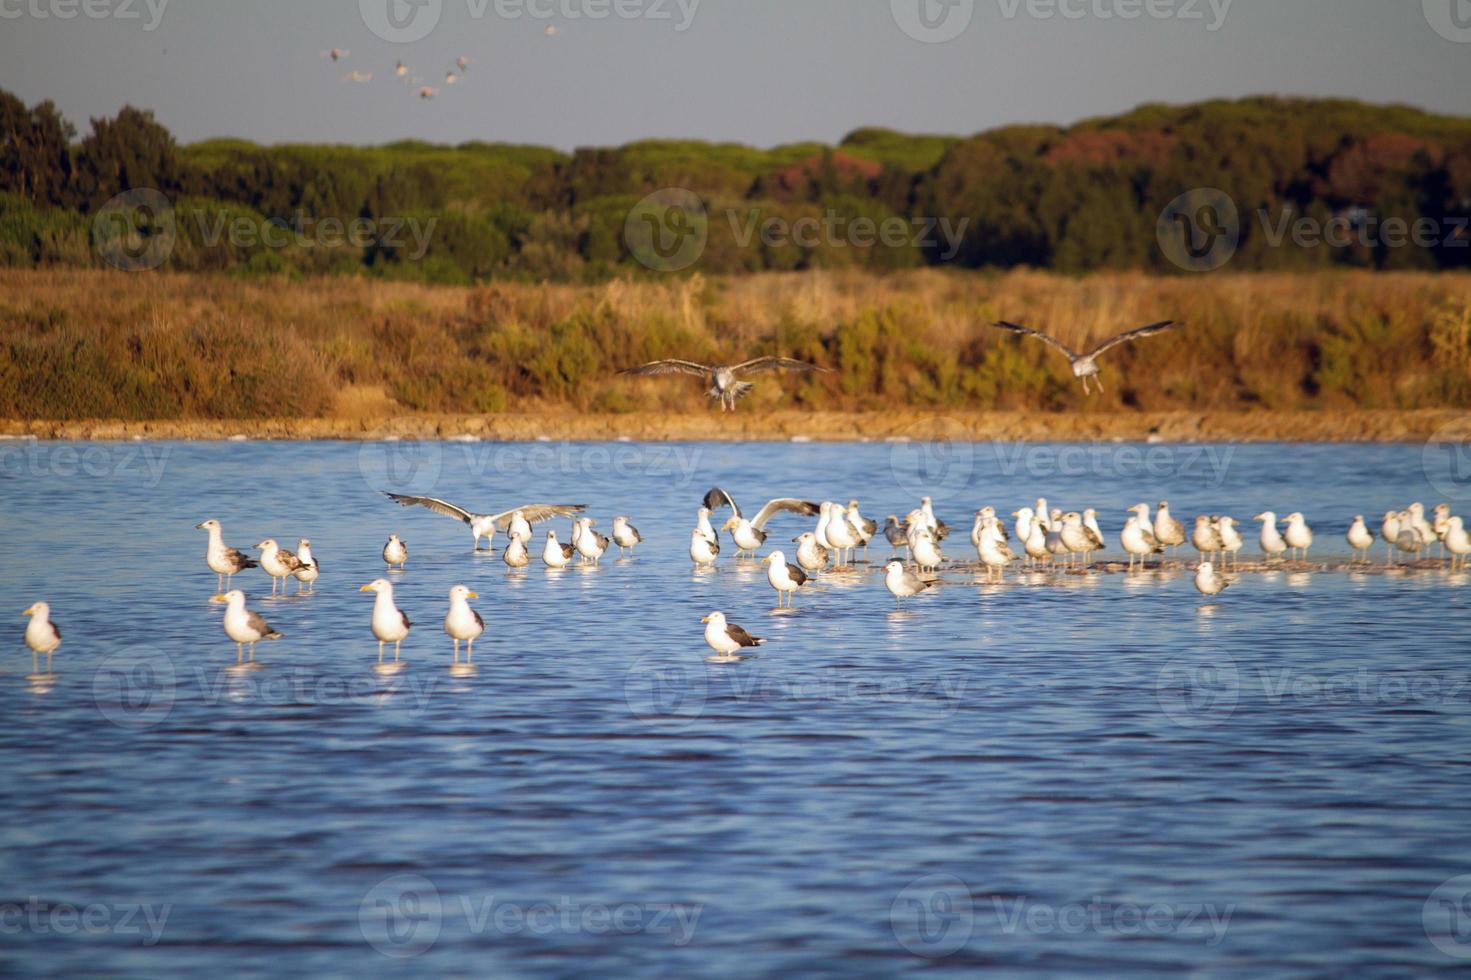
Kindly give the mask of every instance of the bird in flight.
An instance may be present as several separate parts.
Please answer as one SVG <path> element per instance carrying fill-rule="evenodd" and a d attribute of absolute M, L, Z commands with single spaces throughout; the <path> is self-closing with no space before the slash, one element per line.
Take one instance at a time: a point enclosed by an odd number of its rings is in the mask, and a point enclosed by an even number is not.
<path fill-rule="evenodd" d="M 1090 393 L 1089 381 L 1091 377 L 1099 392 L 1103 391 L 1096 359 L 1109 350 L 1123 344 L 1185 325 L 1171 321 L 1165 321 L 1123 332 L 1101 343 L 1085 354 L 1079 354 L 1051 336 L 1036 330 L 1008 322 L 1003 321 L 993 324 L 994 327 L 1027 336 L 1032 336 L 1057 349 L 1069 358 L 1074 375 L 1082 380 L 1085 393 Z"/>
<path fill-rule="evenodd" d="M 735 365 L 705 365 L 679 359 L 666 359 L 619 371 L 619 375 L 654 376 L 680 373 L 707 378 L 712 386 L 707 394 L 721 403 L 722 411 L 735 411 L 737 401 L 755 386 L 738 380 L 737 376 L 742 374 L 751 375 L 777 371 L 832 373 L 830 369 L 786 357 L 769 356 L 752 359 Z"/>

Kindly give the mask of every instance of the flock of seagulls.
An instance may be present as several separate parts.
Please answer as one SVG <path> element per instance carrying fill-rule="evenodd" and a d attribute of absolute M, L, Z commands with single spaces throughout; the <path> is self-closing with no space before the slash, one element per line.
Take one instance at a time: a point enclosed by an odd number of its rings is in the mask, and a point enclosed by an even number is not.
<path fill-rule="evenodd" d="M 440 94 L 441 88 L 431 84 L 422 76 L 402 61 L 398 61 L 393 70 L 393 77 L 424 101 L 431 101 Z M 443 87 L 455 86 L 464 78 L 470 65 L 470 59 L 462 54 L 444 69 Z M 356 84 L 365 84 L 371 82 L 375 75 L 371 72 L 354 69 L 341 76 L 341 81 Z M 335 65 L 347 60 L 352 53 L 348 50 L 334 47 L 319 53 L 321 57 L 329 59 Z"/>
<path fill-rule="evenodd" d="M 883 582 L 898 611 L 940 584 L 939 574 L 946 567 L 982 570 L 988 583 L 1002 583 L 1011 565 L 1051 574 L 1088 574 L 1094 569 L 1093 556 L 1108 547 L 1095 509 L 1064 511 L 1042 498 L 1013 512 L 1009 526 L 991 505 L 976 510 L 969 537 L 976 561 L 957 561 L 943 551 L 954 530 L 937 516 L 929 496 L 905 515 L 889 514 L 883 527 L 860 513 L 858 500 L 813 502 L 794 497 L 774 497 L 749 517 L 729 491 L 716 486 L 701 499 L 690 535 L 689 557 L 697 569 L 715 567 L 722 552 L 721 532 L 729 534 L 736 558 L 755 557 L 768 544 L 775 520 L 816 519 L 815 526 L 792 537 L 792 561 L 781 547 L 760 558 L 779 610 L 794 608 L 799 595 L 822 590 L 822 576 L 856 569 L 858 548 L 867 550 L 881 532 L 892 550 L 884 565 Z M 532 503 L 494 514 L 479 514 L 437 498 L 386 494 L 395 504 L 426 509 L 468 524 L 476 554 L 485 539 L 493 552 L 496 535 L 507 536 L 501 559 L 513 572 L 532 565 L 533 526 L 558 518 L 572 519 L 568 543 L 548 528 L 539 558 L 550 569 L 563 569 L 576 562 L 595 567 L 615 545 L 621 557 L 630 557 L 645 540 L 627 515 L 613 518 L 611 538 L 598 532 L 584 505 Z M 258 567 L 270 578 L 272 595 L 286 596 L 288 579 L 296 579 L 296 594 L 313 592 L 322 568 L 305 537 L 291 551 L 269 537 L 256 545 L 256 558 L 225 544 L 221 522 L 212 518 L 194 526 L 208 533 L 204 563 L 218 577 L 212 602 L 226 605 L 221 628 L 237 649 L 236 670 L 255 669 L 255 645 L 284 638 L 258 613 L 248 608 L 245 591 L 232 587 L 234 577 Z M 1230 515 L 1198 515 L 1188 529 L 1163 500 L 1154 508 L 1143 502 L 1129 508 L 1117 539 L 1129 559 L 1127 575 L 1147 569 L 1188 544 L 1200 554 L 1193 581 L 1197 591 L 1210 600 L 1231 586 L 1246 539 Z M 1419 502 L 1385 513 L 1376 535 L 1362 515 L 1356 516 L 1345 534 L 1355 565 L 1368 562 L 1378 539 L 1385 543 L 1387 565 L 1418 559 L 1436 549 L 1452 571 L 1466 570 L 1471 541 L 1463 519 L 1442 503 L 1429 513 Z M 393 581 L 382 576 L 359 589 L 376 594 L 368 624 L 378 647 L 378 670 L 390 673 L 402 668 L 401 647 L 415 624 L 396 603 Z M 1303 514 L 1266 511 L 1253 518 L 1260 524 L 1258 546 L 1267 564 L 1307 560 L 1315 535 Z M 472 670 L 474 644 L 486 630 L 484 620 L 469 603 L 479 595 L 461 583 L 450 589 L 443 629 L 452 642 L 453 671 Z M 734 662 L 765 642 L 715 610 L 702 620 L 713 662 Z M 47 677 L 62 636 L 45 601 L 30 605 L 25 640 L 33 655 L 33 673 L 44 654 Z M 409 556 L 407 543 L 393 532 L 381 553 L 388 574 L 405 574 Z M 712 517 L 728 509 L 730 515 L 717 529 Z M 388 644 L 395 648 L 392 662 L 384 663 Z"/>

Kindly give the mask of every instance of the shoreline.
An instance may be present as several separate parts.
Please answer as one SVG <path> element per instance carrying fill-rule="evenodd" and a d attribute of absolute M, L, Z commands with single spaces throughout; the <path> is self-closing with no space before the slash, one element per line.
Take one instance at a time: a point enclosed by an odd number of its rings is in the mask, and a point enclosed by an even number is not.
<path fill-rule="evenodd" d="M 727 442 L 773 441 L 850 442 L 950 441 L 957 442 L 1079 442 L 1110 441 L 1151 443 L 1220 442 L 1377 443 L 1471 440 L 1471 412 L 1456 410 L 1305 412 L 1186 412 L 1055 414 L 1020 412 L 921 411 L 906 409 L 893 412 L 804 412 L 667 414 L 663 413 L 587 414 L 568 412 L 482 415 L 403 415 L 390 417 L 227 420 L 199 419 L 149 420 L 0 420 L 0 438 L 59 441 L 221 441 L 235 439 L 301 441 L 369 441 L 399 439 L 449 439 L 518 442 L 554 441 Z"/>

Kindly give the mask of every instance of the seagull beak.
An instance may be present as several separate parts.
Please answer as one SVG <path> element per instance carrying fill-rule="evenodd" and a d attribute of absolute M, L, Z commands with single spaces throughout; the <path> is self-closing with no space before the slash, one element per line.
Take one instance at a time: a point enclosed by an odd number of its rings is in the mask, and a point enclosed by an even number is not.
<path fill-rule="evenodd" d="M 479 598 L 479 594 L 475 592 L 470 592 L 467 594 L 468 598 Z"/>
<path fill-rule="evenodd" d="M 32 606 L 23 611 L 23 616 L 29 616 L 34 614 L 34 606 Z"/>
<path fill-rule="evenodd" d="M 374 590 L 372 584 L 368 584 L 360 587 L 360 592 L 365 592 Z"/>
<path fill-rule="evenodd" d="M 701 623 L 708 623 L 710 620 L 710 616 L 707 615 L 701 619 Z"/>
<path fill-rule="evenodd" d="M 204 523 L 202 522 L 197 524 L 193 527 L 196 529 L 201 529 L 204 527 Z"/>
<path fill-rule="evenodd" d="M 210 601 L 213 603 L 224 603 L 228 601 L 224 594 L 217 594 L 219 595 L 212 596 Z"/>

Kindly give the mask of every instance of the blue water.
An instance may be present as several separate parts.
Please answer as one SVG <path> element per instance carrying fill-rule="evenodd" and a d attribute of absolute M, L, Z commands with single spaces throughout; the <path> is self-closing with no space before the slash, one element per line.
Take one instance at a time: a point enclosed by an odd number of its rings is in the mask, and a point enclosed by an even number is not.
<path fill-rule="evenodd" d="M 1431 570 L 1250 574 L 1205 609 L 1185 570 L 980 584 L 961 571 L 899 616 L 876 573 L 837 576 L 779 616 L 759 566 L 723 559 L 717 573 L 693 574 L 685 550 L 700 496 L 717 483 L 753 511 L 767 495 L 860 501 L 870 518 L 908 509 L 928 489 L 942 518 L 961 526 L 987 502 L 1007 513 L 1043 494 L 1063 508 L 1097 506 L 1114 549 L 1125 506 L 1169 498 L 1177 515 L 1305 511 L 1319 535 L 1312 557 L 1338 565 L 1351 515 L 1445 500 L 1471 511 L 1471 487 L 1447 458 L 1417 446 L 1036 447 L 865 445 L 0 443 L 0 614 L 11 624 L 0 676 L 0 972 L 55 974 L 783 976 L 995 971 L 1004 976 L 1431 976 L 1471 965 L 1471 877 L 1471 799 L 1471 589 L 1466 576 Z M 587 502 L 603 530 L 628 513 L 648 540 L 631 562 L 509 575 L 498 555 L 471 556 L 468 530 L 431 512 L 393 507 L 378 490 L 431 493 L 484 510 L 535 500 Z M 235 546 L 310 536 L 324 570 L 316 595 L 272 600 L 260 571 L 235 580 L 285 639 L 259 647 L 260 670 L 236 673 L 196 523 L 215 516 Z M 415 626 L 398 675 L 377 674 L 364 584 L 383 573 L 379 552 L 390 530 L 410 543 L 408 571 L 391 577 Z M 471 676 L 451 676 L 443 597 L 456 581 L 475 587 L 487 626 Z M 769 642 L 752 661 L 707 666 L 700 617 L 717 608 Z M 50 680 L 31 680 L 20 610 L 46 598 L 66 636 Z M 805 529 L 791 518 L 773 524 L 772 544 Z"/>

